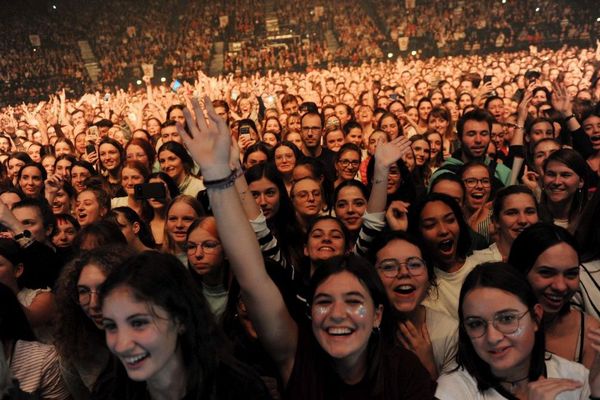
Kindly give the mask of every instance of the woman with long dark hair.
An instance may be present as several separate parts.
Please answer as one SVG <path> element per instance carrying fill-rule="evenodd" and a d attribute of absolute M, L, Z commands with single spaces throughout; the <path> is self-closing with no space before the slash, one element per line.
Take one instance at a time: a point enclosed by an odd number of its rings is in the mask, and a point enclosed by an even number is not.
<path fill-rule="evenodd" d="M 598 356 L 598 350 L 589 337 L 589 333 L 600 328 L 600 321 L 576 309 L 571 308 L 570 301 L 579 289 L 580 260 L 578 253 L 579 248 L 574 237 L 565 229 L 555 225 L 544 223 L 539 223 L 526 228 L 513 242 L 508 261 L 522 273 L 530 283 L 537 298 L 544 311 L 543 321 L 546 335 L 546 349 L 551 352 L 569 360 L 579 362 L 589 368 Z"/>
<path fill-rule="evenodd" d="M 504 399 L 550 399 L 567 398 L 580 399 L 595 398 L 600 395 L 600 382 L 597 378 L 598 367 L 588 376 L 588 371 L 582 366 L 545 352 L 544 325 L 542 321 L 543 310 L 527 281 L 512 266 L 505 263 L 490 263 L 477 266 L 465 279 L 459 298 L 459 345 L 457 359 L 459 369 L 448 375 L 439 377 L 436 398 L 442 400 L 476 398 Z"/>
<path fill-rule="evenodd" d="M 308 297 L 312 319 L 310 328 L 293 320 L 279 291 L 267 273 L 261 255 L 259 245 L 247 220 L 236 189 L 228 185 L 216 184 L 225 175 L 235 179 L 228 167 L 218 167 L 230 159 L 231 135 L 224 122 L 217 115 L 208 100 L 206 104 L 211 124 L 209 128 L 201 117 L 196 125 L 188 112 L 188 123 L 194 137 L 183 137 L 188 148 L 205 172 L 208 181 L 213 181 L 208 190 L 211 203 L 220 231 L 220 237 L 242 291 L 242 297 L 265 348 L 278 366 L 287 397 L 292 399 L 359 398 L 432 398 L 433 385 L 426 371 L 413 354 L 398 347 L 385 347 L 383 341 L 389 334 L 389 325 L 384 317 L 387 304 L 387 297 L 379 279 L 371 265 L 358 257 L 352 256 L 331 259 L 315 269 L 312 276 Z M 322 246 L 317 246 L 316 251 L 328 251 Z M 409 363 L 413 366 L 410 370 L 401 366 Z M 192 103 L 200 109 L 196 99 Z"/>
<path fill-rule="evenodd" d="M 92 399 L 138 399 L 147 398 L 204 399 L 208 398 L 229 399 L 245 398 L 268 399 L 269 395 L 260 378 L 232 358 L 206 302 L 186 269 L 174 256 L 155 252 L 144 252 L 128 260 L 108 276 L 101 288 L 102 318 L 107 346 L 117 360 L 112 372 L 104 374 L 96 385 Z"/>
<path fill-rule="evenodd" d="M 56 299 L 57 306 L 56 327 L 54 334 L 54 342 L 61 359 L 61 369 L 67 385 L 75 400 L 88 398 L 95 382 L 101 372 L 108 364 L 110 356 L 104 341 L 102 315 L 99 300 L 99 288 L 111 271 L 119 266 L 132 253 L 124 246 L 113 246 L 82 253 L 65 266 L 57 282 Z"/>

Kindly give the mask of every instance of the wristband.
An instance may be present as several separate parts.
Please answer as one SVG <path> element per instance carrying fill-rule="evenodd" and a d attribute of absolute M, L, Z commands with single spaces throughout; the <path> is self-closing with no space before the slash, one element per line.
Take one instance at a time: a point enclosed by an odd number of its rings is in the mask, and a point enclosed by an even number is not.
<path fill-rule="evenodd" d="M 564 118 L 565 122 L 570 120 L 571 119 L 575 118 L 575 116 L 576 115 L 572 114 L 571 115 Z"/>
<path fill-rule="evenodd" d="M 232 173 L 226 177 L 221 179 L 209 180 L 204 180 L 203 183 L 207 189 L 223 189 L 228 188 L 234 185 L 236 179 L 240 176 L 237 174 L 241 173 L 241 169 L 236 169 L 230 172 Z"/>

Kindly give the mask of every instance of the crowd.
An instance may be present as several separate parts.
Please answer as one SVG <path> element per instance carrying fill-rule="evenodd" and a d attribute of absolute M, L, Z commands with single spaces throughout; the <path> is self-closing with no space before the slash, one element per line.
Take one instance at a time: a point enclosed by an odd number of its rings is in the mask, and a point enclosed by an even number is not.
<path fill-rule="evenodd" d="M 74 0 L 56 0 L 56 9 L 26 2 L 11 3 L 3 12 L 7 15 L 0 31 L 5 39 L 0 46 L 3 56 L 0 62 L 0 105 L 30 99 L 41 100 L 47 93 L 66 88 L 69 94 L 79 96 L 98 87 L 89 78 L 77 42 L 86 39 L 100 68 L 99 85 L 125 87 L 142 75 L 141 64 L 154 64 L 157 82 L 162 75 L 193 79 L 197 70 L 208 70 L 215 41 L 224 41 L 225 57 L 222 72 L 249 75 L 270 70 L 287 71 L 302 71 L 326 67 L 332 63 L 358 65 L 364 60 L 382 60 L 388 51 L 397 52 L 399 39 L 408 39 L 407 49 L 416 49 L 426 54 L 461 54 L 467 51 L 501 51 L 527 48 L 528 44 L 588 43 L 598 35 L 599 22 L 594 12 L 595 2 L 586 0 L 575 7 L 567 1 L 496 1 L 439 3 L 419 0 L 413 9 L 396 0 L 355 2 L 340 0 L 323 4 L 317 1 L 299 3 L 274 2 L 270 12 L 264 4 L 246 0 L 218 4 L 180 0 L 137 2 L 130 0 L 89 1 L 83 4 Z M 280 29 L 276 36 L 290 35 L 287 39 L 270 40 L 266 28 L 266 19 L 275 16 Z M 335 52 L 330 51 L 325 34 L 332 32 L 339 46 Z M 365 10 L 371 6 L 383 25 L 378 24 Z M 31 44 L 30 35 L 38 35 L 41 44 Z M 221 25 L 221 16 L 229 16 L 229 24 Z"/>
<path fill-rule="evenodd" d="M 587 40 L 597 37 L 599 26 L 596 15 L 591 11 L 595 10 L 595 3 L 586 1 L 579 3 L 575 6 L 569 1 L 504 1 L 458 2 L 443 3 L 427 1 L 417 1 L 413 8 L 407 9 L 404 2 L 390 1 L 373 2 L 378 16 L 384 21 L 390 38 L 395 42 L 400 38 L 405 38 L 416 43 L 420 50 L 426 45 L 430 45 L 432 50 L 438 50 L 444 54 L 458 53 L 488 49 L 513 49 L 524 48 L 531 44 L 564 43 L 568 41 Z"/>
<path fill-rule="evenodd" d="M 89 92 L 78 98 L 65 91 L 49 92 L 41 102 L 0 107 L 0 398 L 151 399 L 245 398 L 326 399 L 600 398 L 600 290 L 600 191 L 600 41 L 597 48 L 561 47 L 490 55 L 366 62 L 359 66 L 211 78 L 196 70 L 192 79 L 155 85 L 147 76 L 141 89 Z M 339 31 L 344 50 L 377 51 L 369 36 L 356 36 L 354 31 Z M 210 21 L 197 21 L 202 6 L 179 21 L 195 32 Z M 363 12 L 348 4 L 333 17 L 360 18 Z M 160 44 L 170 42 L 157 29 L 130 35 L 149 35 Z M 182 41 L 201 39 L 192 32 Z M 162 14 L 148 16 L 167 23 Z"/>

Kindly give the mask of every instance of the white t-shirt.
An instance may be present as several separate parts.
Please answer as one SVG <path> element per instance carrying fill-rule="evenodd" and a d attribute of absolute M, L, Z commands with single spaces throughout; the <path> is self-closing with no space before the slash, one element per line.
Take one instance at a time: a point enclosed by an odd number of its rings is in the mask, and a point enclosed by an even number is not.
<path fill-rule="evenodd" d="M 439 377 L 435 397 L 440 400 L 505 400 L 506 398 L 498 393 L 495 389 L 489 389 L 484 392 L 480 392 L 477 388 L 477 384 L 475 380 L 467 371 L 461 369 L 459 370 Z M 590 393 L 588 378 L 588 371 L 583 365 L 569 361 L 563 358 L 547 353 L 546 367 L 548 378 L 567 378 L 582 382 L 583 386 L 575 390 L 561 393 L 556 398 L 556 400 L 585 400 L 589 399 Z"/>
<path fill-rule="evenodd" d="M 474 252 L 471 256 L 467 257 L 464 264 L 458 271 L 449 273 L 436 267 L 435 271 L 437 283 L 437 289 L 431 290 L 428 296 L 423 302 L 425 306 L 431 309 L 443 312 L 457 320 L 458 318 L 458 303 L 461 287 L 467 275 L 479 264 L 492 261 L 502 261 L 501 255 L 493 243 L 489 248 Z M 493 258 L 499 256 L 499 260 Z"/>
<path fill-rule="evenodd" d="M 458 322 L 453 318 L 439 311 L 426 308 L 426 325 L 430 338 L 432 344 L 433 354 L 437 369 L 439 374 L 448 373 L 456 368 L 456 363 L 455 359 L 458 339 Z"/>

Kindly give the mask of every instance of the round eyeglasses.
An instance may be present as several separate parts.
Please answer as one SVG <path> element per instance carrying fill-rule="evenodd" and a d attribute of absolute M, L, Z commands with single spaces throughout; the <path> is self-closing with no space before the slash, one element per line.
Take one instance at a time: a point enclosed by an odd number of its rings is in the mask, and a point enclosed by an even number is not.
<path fill-rule="evenodd" d="M 468 336 L 474 339 L 483 337 L 487 332 L 489 323 L 491 322 L 494 328 L 498 331 L 504 334 L 513 334 L 519 329 L 520 321 L 529 311 L 528 310 L 521 314 L 517 312 L 509 311 L 503 312 L 496 314 L 492 320 L 487 320 L 477 317 L 467 317 L 463 324 L 466 332 Z"/>
<path fill-rule="evenodd" d="M 199 246 L 202 250 L 206 254 L 212 254 L 216 253 L 221 245 L 219 241 L 213 240 L 209 240 L 197 243 L 190 241 L 184 243 L 184 249 L 189 253 L 195 253 Z"/>
<path fill-rule="evenodd" d="M 395 259 L 391 259 L 383 260 L 376 268 L 382 271 L 383 275 L 388 278 L 395 278 L 398 274 L 402 266 L 405 266 L 411 276 L 419 276 L 423 274 L 426 269 L 426 265 L 425 261 L 418 257 L 409 257 L 404 262 L 400 262 Z"/>

